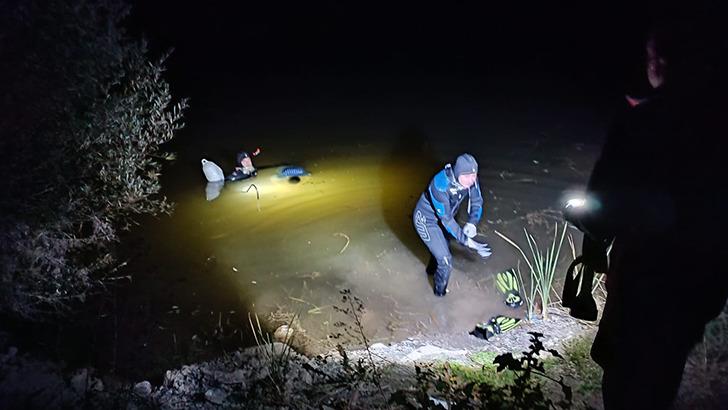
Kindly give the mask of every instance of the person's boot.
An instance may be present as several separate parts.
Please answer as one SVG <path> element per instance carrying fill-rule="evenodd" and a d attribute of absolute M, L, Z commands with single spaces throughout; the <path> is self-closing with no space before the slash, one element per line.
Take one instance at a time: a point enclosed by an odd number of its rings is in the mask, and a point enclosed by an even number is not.
<path fill-rule="evenodd" d="M 443 260 L 437 262 L 437 270 L 434 277 L 434 291 L 435 295 L 440 297 L 444 296 L 447 292 L 447 287 L 449 279 L 451 267 L 448 258 L 443 258 Z"/>

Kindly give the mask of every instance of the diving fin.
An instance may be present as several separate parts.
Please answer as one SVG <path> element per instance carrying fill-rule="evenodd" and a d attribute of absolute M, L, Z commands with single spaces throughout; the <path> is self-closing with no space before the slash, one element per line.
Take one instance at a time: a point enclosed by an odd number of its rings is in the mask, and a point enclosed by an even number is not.
<path fill-rule="evenodd" d="M 491 318 L 489 321 L 477 324 L 474 330 L 470 332 L 470 334 L 482 339 L 488 340 L 494 336 L 510 330 L 519 324 L 521 320 L 519 319 L 499 315 Z"/>
<path fill-rule="evenodd" d="M 500 332 L 497 333 L 502 333 L 508 331 L 512 329 L 520 323 L 521 319 L 520 319 L 498 315 L 492 319 L 495 323 Z"/>
<path fill-rule="evenodd" d="M 488 340 L 497 334 L 497 331 L 493 324 L 489 322 L 485 322 L 477 324 L 474 330 L 470 332 L 470 334 L 479 338 L 483 339 Z"/>
<path fill-rule="evenodd" d="M 519 307 L 523 304 L 523 300 L 520 295 L 519 290 L 518 281 L 512 268 L 504 272 L 498 273 L 496 276 L 496 285 L 499 291 L 506 296 L 504 303 L 511 308 L 515 308 Z"/>

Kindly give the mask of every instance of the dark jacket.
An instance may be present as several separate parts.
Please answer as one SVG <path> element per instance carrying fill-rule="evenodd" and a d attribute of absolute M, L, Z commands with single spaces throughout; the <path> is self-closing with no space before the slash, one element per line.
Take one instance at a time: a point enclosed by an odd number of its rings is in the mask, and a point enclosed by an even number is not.
<path fill-rule="evenodd" d="M 444 169 L 439 172 L 434 176 L 425 192 L 421 196 L 419 203 L 423 211 L 431 215 L 436 215 L 444 227 L 459 243 L 464 244 L 467 238 L 455 218 L 461 204 L 467 196 L 468 200 L 468 222 L 477 225 L 482 217 L 483 201 L 478 181 L 468 189 L 458 183 L 451 165 L 447 164 Z"/>
<path fill-rule="evenodd" d="M 728 273 L 725 264 L 720 262 L 726 225 L 724 199 L 726 192 L 726 141 L 728 128 L 720 113 L 725 107 L 719 98 L 697 98 L 672 90 L 664 90 L 649 101 L 629 110 L 617 119 L 610 131 L 601 156 L 595 166 L 588 187 L 589 194 L 595 198 L 598 207 L 580 221 L 591 236 L 585 239 L 585 248 L 596 249 L 614 239 L 607 279 L 608 297 L 594 348 L 595 358 L 601 364 L 629 348 L 630 340 L 651 339 L 668 333 L 673 343 L 683 343 L 688 347 L 699 340 L 706 322 L 720 314 L 728 295 Z"/>

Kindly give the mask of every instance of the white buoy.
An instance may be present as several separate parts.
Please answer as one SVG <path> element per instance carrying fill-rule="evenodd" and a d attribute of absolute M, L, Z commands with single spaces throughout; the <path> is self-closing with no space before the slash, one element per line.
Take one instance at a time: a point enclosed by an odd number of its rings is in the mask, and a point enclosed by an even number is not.
<path fill-rule="evenodd" d="M 218 165 L 211 161 L 205 159 L 201 159 L 202 168 L 203 172 L 208 182 L 217 182 L 224 181 L 224 175 L 222 169 Z"/>

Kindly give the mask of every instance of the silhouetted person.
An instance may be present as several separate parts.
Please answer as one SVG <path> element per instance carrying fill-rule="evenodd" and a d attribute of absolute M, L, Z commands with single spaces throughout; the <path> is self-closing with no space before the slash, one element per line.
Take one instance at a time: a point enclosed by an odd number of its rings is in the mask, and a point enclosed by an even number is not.
<path fill-rule="evenodd" d="M 719 314 L 726 302 L 728 269 L 722 260 L 726 222 L 725 210 L 726 178 L 725 164 L 728 141 L 728 114 L 725 96 L 725 80 L 718 75 L 725 63 L 721 39 L 705 24 L 677 23 L 654 29 L 647 43 L 647 78 L 657 92 L 648 99 L 627 110 L 612 126 L 600 158 L 596 164 L 589 182 L 587 208 L 581 213 L 566 215 L 585 231 L 584 255 L 586 263 L 596 267 L 605 266 L 605 248 L 612 243 L 607 274 L 607 299 L 591 355 L 604 370 L 603 391 L 605 409 L 668 409 L 676 396 L 686 359 L 693 346 L 701 340 L 706 323 Z"/>

